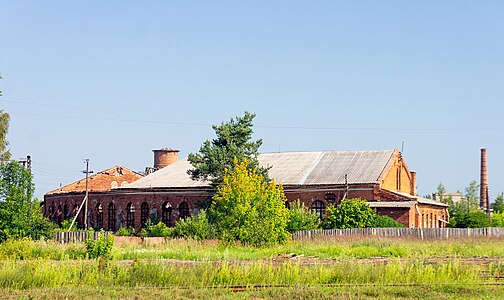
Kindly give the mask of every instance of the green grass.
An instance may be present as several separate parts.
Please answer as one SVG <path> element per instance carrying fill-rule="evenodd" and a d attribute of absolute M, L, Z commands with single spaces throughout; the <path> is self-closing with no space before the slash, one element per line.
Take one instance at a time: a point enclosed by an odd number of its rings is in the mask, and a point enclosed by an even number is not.
<path fill-rule="evenodd" d="M 319 258 L 361 258 L 384 257 L 417 258 L 442 257 L 504 257 L 504 239 L 470 239 L 448 240 L 434 240 L 428 241 L 387 238 L 361 238 L 352 240 L 348 239 L 339 239 L 319 241 L 306 241 L 300 242 L 292 241 L 284 245 L 261 248 L 223 245 L 216 241 L 201 242 L 180 240 L 169 240 L 165 245 L 143 247 L 135 246 L 114 248 L 113 253 L 114 259 L 148 259 L 161 258 L 170 259 L 211 261 L 218 260 L 262 260 L 274 257 L 281 253 L 294 253 L 298 255 L 311 256 Z"/>
<path fill-rule="evenodd" d="M 504 239 L 467 239 L 422 241 L 411 239 L 385 238 L 343 238 L 339 239 L 299 242 L 292 241 L 284 245 L 256 248 L 237 245 L 224 245 L 216 241 L 169 240 L 164 244 L 156 246 L 127 245 L 113 247 L 113 259 L 105 265 L 99 261 L 86 259 L 85 244 L 61 244 L 50 241 L 8 241 L 0 244 L 0 293 L 3 298 L 27 299 L 40 298 L 58 299 L 75 298 L 92 299 L 101 298 L 144 299 L 156 297 L 175 299 L 195 298 L 200 299 L 260 299 L 264 298 L 295 299 L 315 298 L 320 299 L 415 299 L 422 298 L 445 299 L 493 299 L 504 298 L 504 285 L 487 285 L 499 281 L 504 274 L 504 261 L 484 264 L 463 262 L 458 259 L 473 257 L 504 258 Z M 293 253 L 305 256 L 301 260 L 276 259 L 280 253 Z M 360 258 L 389 257 L 388 263 L 374 263 Z M 237 285 L 249 287 L 239 292 L 234 292 L 227 287 Z M 430 258 L 451 258 L 443 262 L 433 263 Z M 307 256 L 314 259 L 304 260 Z"/>
<path fill-rule="evenodd" d="M 201 242 L 181 239 L 168 240 L 165 244 L 154 246 L 140 246 L 136 245 L 114 246 L 112 254 L 114 260 L 141 259 L 168 259 L 210 261 L 231 260 L 268 260 L 281 254 L 293 253 L 310 257 L 323 258 L 370 258 L 377 257 L 400 258 L 416 258 L 449 257 L 461 258 L 470 257 L 504 257 L 504 239 L 477 238 L 473 239 L 433 240 L 424 241 L 413 239 L 385 238 L 341 238 L 341 239 L 310 241 L 291 241 L 286 244 L 261 248 L 233 245 L 224 245 L 217 241 L 205 241 Z M 0 244 L 0 260 L 23 260 L 32 259 L 53 260 L 86 259 L 86 250 L 84 244 L 61 244 L 51 241 L 11 240 Z"/>
<path fill-rule="evenodd" d="M 103 287 L 178 287 L 183 286 L 200 287 L 247 285 L 294 285 L 363 284 L 394 285 L 427 284 L 431 285 L 485 283 L 495 281 L 494 275 L 504 269 L 502 265 L 475 266 L 451 262 L 440 264 L 427 264 L 421 261 L 412 262 L 398 261 L 386 264 L 362 263 L 354 260 L 328 265 L 303 265 L 293 262 L 282 263 L 268 262 L 208 262 L 183 266 L 176 264 L 157 261 L 136 261 L 131 264 L 112 262 L 104 269 L 97 261 L 8 261 L 0 265 L 0 288 L 18 289 L 47 288 L 66 286 L 74 287 L 99 285 Z"/>
<path fill-rule="evenodd" d="M 22 290 L 0 289 L 0 293 L 3 299 L 272 299 L 396 299 L 504 299 L 504 289 L 497 286 L 472 286 L 468 287 L 454 286 L 451 291 L 435 286 L 407 287 L 395 287 L 353 286 L 351 287 L 296 287 L 264 289 L 235 292 L 229 289 L 188 289 L 172 288 L 168 289 L 146 288 L 126 288 L 122 287 L 114 288 L 88 287 L 71 288 L 63 287 Z"/>

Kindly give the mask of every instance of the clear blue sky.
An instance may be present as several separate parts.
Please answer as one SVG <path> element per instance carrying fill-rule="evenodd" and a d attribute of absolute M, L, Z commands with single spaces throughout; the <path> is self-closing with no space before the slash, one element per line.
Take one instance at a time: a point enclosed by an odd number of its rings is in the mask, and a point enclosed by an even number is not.
<path fill-rule="evenodd" d="M 393 149 L 405 142 L 404 155 L 409 168 L 417 171 L 419 194 L 432 193 L 441 181 L 449 191 L 463 190 L 471 180 L 479 180 L 479 148 L 488 148 L 490 194 L 492 199 L 504 190 L 504 143 L 503 139 L 504 77 L 504 1 L 128 1 L 1 1 L 0 6 L 0 87 L 4 95 L 0 100 L 0 107 L 11 114 L 9 138 L 14 159 L 32 155 L 37 196 L 82 177 L 83 158 L 91 158 L 91 169 L 99 171 L 120 163 L 137 171 L 152 165 L 152 149 L 163 147 L 179 148 L 182 156 L 197 151 L 203 140 L 213 138 L 211 125 L 241 114 L 245 110 L 257 113 L 255 136 L 263 139 L 262 152 L 284 151 Z"/>

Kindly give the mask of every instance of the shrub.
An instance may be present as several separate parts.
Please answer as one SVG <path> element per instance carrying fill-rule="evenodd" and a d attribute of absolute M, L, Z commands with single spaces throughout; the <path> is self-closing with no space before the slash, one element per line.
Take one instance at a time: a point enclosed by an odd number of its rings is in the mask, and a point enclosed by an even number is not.
<path fill-rule="evenodd" d="M 170 236 L 171 232 L 171 229 L 164 223 L 160 221 L 155 225 L 148 224 L 147 227 L 147 236 L 152 237 L 165 237 Z"/>
<path fill-rule="evenodd" d="M 174 227 L 171 232 L 171 236 L 176 237 L 185 237 L 197 240 L 201 240 L 210 239 L 215 236 L 213 226 L 209 223 L 205 209 L 200 211 L 197 215 L 189 217 L 188 218 L 179 220 Z"/>
<path fill-rule="evenodd" d="M 120 236 L 134 236 L 136 233 L 135 229 L 132 227 L 120 227 L 116 233 L 115 234 L 115 235 Z"/>
<path fill-rule="evenodd" d="M 317 215 L 312 213 L 299 199 L 291 203 L 289 211 L 289 219 L 287 225 L 287 231 L 292 232 L 303 230 L 309 230 L 318 229 L 321 223 Z"/>
<path fill-rule="evenodd" d="M 500 212 L 502 213 L 494 213 L 492 216 L 492 227 L 504 227 L 504 212 Z"/>
<path fill-rule="evenodd" d="M 359 199 L 345 199 L 336 207 L 329 205 L 327 209 L 327 215 L 323 223 L 324 228 L 330 229 L 337 228 L 345 229 L 346 228 L 358 228 L 371 227 L 373 226 L 376 214 L 374 210 L 367 204 L 365 200 Z"/>
<path fill-rule="evenodd" d="M 268 182 L 264 176 L 258 173 L 256 169 L 249 169 L 247 159 L 240 163 L 235 158 L 235 165 L 232 171 L 226 171 L 223 181 L 213 198 L 210 211 L 215 218 L 218 237 L 222 240 L 228 242 L 240 241 L 243 243 L 258 246 L 269 244 L 286 242 L 289 237 L 289 233 L 286 229 L 289 215 L 288 211 L 284 204 L 287 199 L 284 194 L 282 185 L 277 186 L 274 181 Z"/>
<path fill-rule="evenodd" d="M 402 224 L 396 221 L 392 218 L 388 216 L 384 215 L 379 215 L 375 217 L 372 228 L 373 227 L 378 228 L 403 228 L 406 227 Z"/>
<path fill-rule="evenodd" d="M 111 259 L 111 252 L 113 245 L 114 239 L 112 234 L 105 234 L 103 230 L 101 230 L 96 240 L 93 240 L 91 237 L 86 240 L 86 248 L 89 258 L 98 258 Z"/>
<path fill-rule="evenodd" d="M 474 210 L 468 213 L 463 213 L 456 216 L 452 222 L 454 222 L 454 226 L 458 228 L 477 228 L 490 227 L 491 223 L 489 218 L 487 214 L 480 210 Z"/>

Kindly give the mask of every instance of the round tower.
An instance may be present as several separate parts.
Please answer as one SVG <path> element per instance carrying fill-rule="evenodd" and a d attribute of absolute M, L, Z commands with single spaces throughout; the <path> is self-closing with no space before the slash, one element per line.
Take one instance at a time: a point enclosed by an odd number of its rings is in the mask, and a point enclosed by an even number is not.
<path fill-rule="evenodd" d="M 171 164 L 172 164 L 178 160 L 179 150 L 168 148 L 162 148 L 160 149 L 152 150 L 154 153 L 154 164 L 153 166 L 155 170 L 157 170 L 165 167 Z"/>

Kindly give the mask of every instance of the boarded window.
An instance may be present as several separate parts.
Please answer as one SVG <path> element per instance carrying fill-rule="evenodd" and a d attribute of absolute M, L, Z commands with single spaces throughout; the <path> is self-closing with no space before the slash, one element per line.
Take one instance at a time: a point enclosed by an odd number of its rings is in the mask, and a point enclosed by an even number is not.
<path fill-rule="evenodd" d="M 190 216 L 189 207 L 187 203 L 188 202 L 181 202 L 179 205 L 179 217 L 182 219 L 186 218 Z"/>
<path fill-rule="evenodd" d="M 149 207 L 146 201 L 141 204 L 141 226 L 144 227 L 145 227 L 149 218 Z"/>
<path fill-rule="evenodd" d="M 314 200 L 311 207 L 312 212 L 316 214 L 319 219 L 322 219 L 325 215 L 325 205 L 322 201 L 318 200 Z"/>
<path fill-rule="evenodd" d="M 113 203 L 110 203 L 108 207 L 108 230 L 111 231 L 115 232 L 116 230 L 116 225 L 115 227 L 116 221 L 115 207 Z"/>

